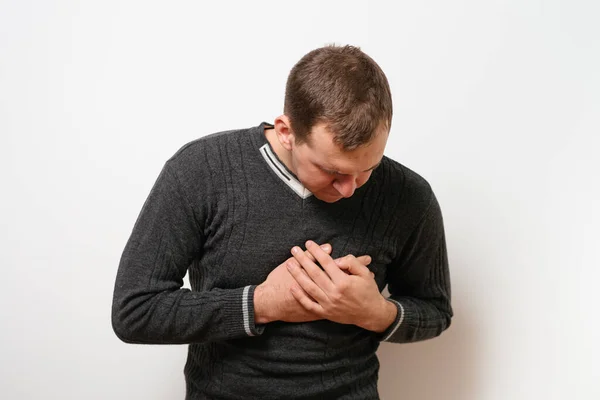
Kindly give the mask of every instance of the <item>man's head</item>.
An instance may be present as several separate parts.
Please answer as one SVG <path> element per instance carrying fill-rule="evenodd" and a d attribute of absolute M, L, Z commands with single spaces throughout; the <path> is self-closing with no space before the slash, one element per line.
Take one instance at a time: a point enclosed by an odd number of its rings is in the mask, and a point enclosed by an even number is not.
<path fill-rule="evenodd" d="M 286 162 L 306 188 L 323 201 L 334 202 L 344 197 L 350 197 L 356 189 L 366 183 L 372 171 L 381 160 L 391 125 L 392 113 L 392 103 L 390 90 L 386 77 L 378 65 L 358 48 L 350 46 L 341 47 L 327 46 L 309 52 L 294 66 L 288 78 L 285 97 L 284 114 L 275 120 L 275 129 L 280 143 L 288 152 Z"/>
<path fill-rule="evenodd" d="M 297 141 L 302 142 L 308 140 L 312 127 L 320 123 L 325 123 L 334 135 L 334 141 L 345 150 L 352 150 L 370 141 L 382 125 L 390 131 L 392 116 L 392 100 L 389 86 L 386 76 L 377 64 L 357 47 L 349 46 L 340 47 L 326 46 L 309 52 L 293 67 L 288 77 L 285 96 L 284 113 L 290 120 Z"/>

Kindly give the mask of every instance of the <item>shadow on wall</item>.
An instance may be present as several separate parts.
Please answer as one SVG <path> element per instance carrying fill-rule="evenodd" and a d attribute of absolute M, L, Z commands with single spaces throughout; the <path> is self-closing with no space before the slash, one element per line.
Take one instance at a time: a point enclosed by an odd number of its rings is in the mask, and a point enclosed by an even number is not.
<path fill-rule="evenodd" d="M 453 298 L 453 307 L 455 316 L 449 329 L 444 332 L 440 337 L 426 341 L 408 344 L 381 343 L 378 354 L 381 365 L 379 376 L 379 391 L 382 400 L 475 400 L 477 396 L 478 369 L 476 360 L 477 356 L 478 338 L 475 324 L 468 320 L 469 316 L 466 304 L 461 304 Z"/>

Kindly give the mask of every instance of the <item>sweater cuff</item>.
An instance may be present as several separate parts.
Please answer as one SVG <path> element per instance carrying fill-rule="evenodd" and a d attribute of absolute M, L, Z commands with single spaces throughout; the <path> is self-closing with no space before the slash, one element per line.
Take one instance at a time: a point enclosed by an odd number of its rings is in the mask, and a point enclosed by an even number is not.
<path fill-rule="evenodd" d="M 404 322 L 405 312 L 404 308 L 401 303 L 395 300 L 389 298 L 385 299 L 393 303 L 398 309 L 396 318 L 387 330 L 380 334 L 380 340 L 383 342 L 388 341 L 394 334 L 402 324 Z"/>
<path fill-rule="evenodd" d="M 265 325 L 255 325 L 254 304 L 254 292 L 257 285 L 252 285 L 244 287 L 242 297 L 242 308 L 243 324 L 245 332 L 248 336 L 254 336 L 261 335 L 265 329 Z"/>
<path fill-rule="evenodd" d="M 222 329 L 225 329 L 221 336 L 223 340 L 236 339 L 251 336 L 256 336 L 262 334 L 264 326 L 256 326 L 254 322 L 254 304 L 253 299 L 255 286 L 247 286 L 234 289 L 221 290 L 223 297 L 222 296 L 221 316 L 223 323 Z"/>

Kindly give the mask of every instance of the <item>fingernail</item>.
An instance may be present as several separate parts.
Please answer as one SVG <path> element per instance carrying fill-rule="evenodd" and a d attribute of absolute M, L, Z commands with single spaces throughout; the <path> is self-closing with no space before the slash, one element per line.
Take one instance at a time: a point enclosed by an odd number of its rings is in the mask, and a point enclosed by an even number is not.
<path fill-rule="evenodd" d="M 299 250 L 300 249 L 296 246 L 294 246 L 291 251 L 293 255 L 294 254 L 297 254 Z"/>
<path fill-rule="evenodd" d="M 305 243 L 307 247 L 312 245 L 315 244 L 312 240 L 309 240 Z"/>
<path fill-rule="evenodd" d="M 328 251 L 330 247 L 328 244 L 325 244 L 320 246 L 324 251 Z"/>

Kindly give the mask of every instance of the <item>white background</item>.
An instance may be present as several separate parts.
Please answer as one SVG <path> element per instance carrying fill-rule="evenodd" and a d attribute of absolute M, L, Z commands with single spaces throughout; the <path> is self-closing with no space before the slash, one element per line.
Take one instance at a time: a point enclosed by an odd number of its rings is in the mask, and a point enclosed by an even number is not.
<path fill-rule="evenodd" d="M 600 3 L 596 1 L 337 1 L 268 2 L 0 0 L 0 228 L 2 256 L 0 398 L 10 399 L 183 399 L 185 346 L 138 346 L 121 343 L 112 332 L 110 320 L 112 293 L 119 258 L 140 209 L 164 162 L 185 142 L 216 131 L 253 126 L 281 114 L 285 81 L 291 66 L 309 50 L 330 43 L 358 45 L 381 65 L 390 80 L 395 110 L 391 136 L 386 153 L 423 175 L 433 186 L 444 212 L 452 278 L 455 315 L 451 328 L 436 340 L 406 345 L 383 344 L 381 350 L 380 392 L 383 398 L 427 400 L 600 399 L 600 311 L 599 202 L 600 65 Z"/>

